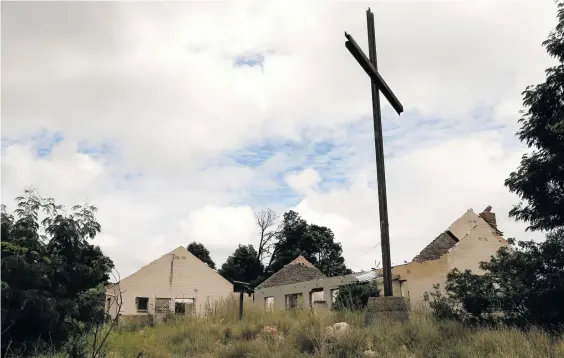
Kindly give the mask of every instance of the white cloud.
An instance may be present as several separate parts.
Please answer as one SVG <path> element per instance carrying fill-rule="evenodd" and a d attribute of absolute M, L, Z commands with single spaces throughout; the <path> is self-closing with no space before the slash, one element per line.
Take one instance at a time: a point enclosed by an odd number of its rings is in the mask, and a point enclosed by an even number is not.
<path fill-rule="evenodd" d="M 347 263 L 354 268 L 370 268 L 378 257 L 378 216 L 371 130 L 350 134 L 349 129 L 362 117 L 371 118 L 369 79 L 343 46 L 345 29 L 366 49 L 365 4 L 353 2 L 256 2 L 80 3 L 7 3 L 2 7 L 2 138 L 16 143 L 2 147 L 2 198 L 13 198 L 30 184 L 68 206 L 87 199 L 100 208 L 99 218 L 104 230 L 99 242 L 126 274 L 167 250 L 196 240 L 209 246 L 218 265 L 240 243 L 251 243 L 254 233 L 252 210 L 268 205 L 281 212 L 298 202 L 288 197 L 287 185 L 302 199 L 296 207 L 309 221 L 331 227 L 344 246 Z M 503 230 L 522 238 L 524 225 L 515 223 L 504 215 L 517 200 L 503 185 L 503 180 L 517 165 L 523 150 L 514 140 L 521 91 L 528 85 L 540 82 L 550 61 L 540 44 L 554 25 L 555 7 L 551 2 L 502 2 L 480 1 L 438 2 L 370 3 L 375 14 L 380 70 L 407 110 L 397 121 L 384 100 L 384 126 L 395 127 L 387 131 L 386 152 L 393 154 L 386 163 L 393 259 L 408 259 L 468 208 L 493 205 Z M 303 144 L 307 149 L 290 149 L 269 158 L 261 167 L 240 164 L 230 159 L 234 150 L 253 151 L 252 146 L 270 145 L 274 140 Z M 61 132 L 64 138 L 47 157 L 36 157 L 31 142 L 22 140 L 41 129 Z M 264 68 L 233 67 L 234 56 L 264 52 Z M 100 156 L 77 152 L 82 141 L 111 143 L 113 151 Z M 330 139 L 343 145 L 326 154 L 317 154 L 311 143 Z M 337 172 L 346 182 L 326 188 Z M 423 124 L 423 120 L 436 120 L 439 124 Z"/>
<path fill-rule="evenodd" d="M 102 188 L 106 179 L 103 167 L 89 156 L 78 152 L 76 142 L 66 141 L 59 145 L 55 146 L 50 156 L 43 158 L 35 158 L 30 145 L 16 144 L 3 151 L 2 166 L 2 190 L 12 191 L 16 186 L 21 191 L 24 186 L 32 185 L 42 191 L 48 192 L 59 198 L 74 198 L 85 191 L 98 190 Z"/>
<path fill-rule="evenodd" d="M 286 176 L 286 181 L 291 188 L 299 195 L 304 195 L 310 192 L 315 189 L 320 180 L 319 174 L 314 169 L 308 168 L 298 173 L 293 173 Z"/>
<path fill-rule="evenodd" d="M 179 222 L 179 226 L 184 236 L 192 239 L 196 241 L 203 242 L 212 249 L 224 249 L 230 251 L 239 244 L 245 245 L 250 244 L 255 244 L 256 234 L 257 230 L 255 226 L 253 212 L 249 206 L 227 207 L 218 207 L 206 206 L 202 208 L 194 210 L 189 213 L 188 218 Z M 215 258 L 220 262 L 224 262 L 227 257 Z"/>

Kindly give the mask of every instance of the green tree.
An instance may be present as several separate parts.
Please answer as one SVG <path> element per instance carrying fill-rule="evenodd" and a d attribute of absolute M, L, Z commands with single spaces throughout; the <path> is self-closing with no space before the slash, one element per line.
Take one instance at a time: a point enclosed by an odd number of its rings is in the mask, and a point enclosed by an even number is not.
<path fill-rule="evenodd" d="M 335 238 L 333 233 L 329 228 L 311 224 L 309 224 L 294 211 L 290 211 L 284 214 L 282 226 L 279 232 L 279 237 L 274 247 L 274 251 L 268 269 L 269 274 L 272 274 L 279 270 L 298 256 L 302 255 L 316 267 L 322 271 L 326 276 L 336 276 L 351 273 L 352 271 L 346 268 L 342 254 L 342 248 L 339 242 L 335 242 Z"/>
<path fill-rule="evenodd" d="M 191 242 L 187 247 L 187 250 L 210 267 L 213 269 L 217 268 L 216 267 L 214 261 L 211 259 L 209 250 L 207 250 L 203 244 L 195 242 Z"/>
<path fill-rule="evenodd" d="M 264 267 L 257 257 L 257 253 L 253 246 L 254 245 L 239 245 L 232 255 L 228 257 L 227 261 L 222 266 L 218 271 L 223 277 L 232 282 L 235 280 L 249 283 L 253 286 L 257 284 L 257 280 L 263 275 Z"/>
<path fill-rule="evenodd" d="M 346 267 L 344 258 L 342 255 L 342 247 L 340 243 L 336 242 L 332 231 L 328 228 L 311 224 L 308 228 L 308 235 L 307 239 L 311 240 L 315 246 L 315 250 L 310 258 L 312 259 L 312 263 L 326 275 L 329 277 L 343 275 L 352 273 L 352 271 Z"/>
<path fill-rule="evenodd" d="M 468 270 L 462 272 L 455 269 L 448 274 L 444 294 L 436 290 L 426 295 L 426 299 L 438 318 L 453 318 L 471 324 L 488 324 L 501 323 L 526 328 L 531 325 L 539 326 L 549 330 L 557 330 L 564 327 L 564 308 L 561 299 L 564 294 L 564 228 L 548 233 L 546 240 L 542 242 L 519 242 L 516 248 L 502 247 L 490 262 L 482 262 L 480 268 L 485 271 L 485 275 L 477 275 Z"/>
<path fill-rule="evenodd" d="M 516 171 L 511 173 L 505 184 L 511 192 L 516 193 L 523 200 L 510 211 L 510 216 L 520 221 L 529 222 L 528 230 L 550 230 L 560 227 L 564 227 L 564 68 L 564 2 L 558 2 L 558 23 L 555 29 L 543 43 L 547 50 L 548 54 L 558 60 L 558 64 L 546 70 L 546 79 L 544 83 L 527 87 L 523 94 L 524 111 L 523 116 L 519 121 L 522 126 L 517 134 L 521 140 L 534 150 L 530 153 L 525 155 Z"/>
<path fill-rule="evenodd" d="M 303 240 L 307 237 L 308 225 L 306 221 L 300 217 L 298 213 L 291 210 L 283 215 L 283 222 L 278 236 L 278 240 L 274 246 L 274 250 L 269 262 L 267 270 L 269 275 L 275 273 L 298 256 L 303 255 L 307 258 L 307 252 L 314 252 L 313 243 L 309 240 Z"/>
<path fill-rule="evenodd" d="M 329 228 L 309 224 L 295 212 L 291 210 L 284 214 L 281 225 L 272 230 L 276 220 L 276 214 L 270 209 L 256 214 L 257 223 L 261 233 L 260 243 L 262 250 L 260 254 L 252 245 L 244 246 L 240 245 L 222 266 L 218 272 L 227 279 L 248 282 L 258 285 L 265 279 L 282 268 L 301 254 L 327 276 L 335 276 L 347 274 L 353 272 L 345 266 L 340 243 L 335 242 L 334 234 Z M 265 268 L 262 262 L 266 255 L 271 253 L 270 259 Z"/>
<path fill-rule="evenodd" d="M 359 310 L 364 309 L 367 305 L 369 297 L 380 297 L 380 291 L 374 282 L 370 282 L 368 283 L 357 283 L 341 286 L 337 294 L 333 308 L 336 310 Z"/>
<path fill-rule="evenodd" d="M 548 234 L 545 241 L 539 243 L 531 241 L 525 242 L 519 242 L 517 250 L 501 249 L 497 256 L 490 261 L 482 265 L 485 270 L 490 273 L 496 290 L 496 303 L 504 314 L 505 323 L 524 327 L 530 324 L 542 326 L 552 330 L 564 324 L 564 307 L 561 301 L 564 290 L 564 229 L 558 229 Z"/>
<path fill-rule="evenodd" d="M 25 196 L 16 198 L 18 206 L 13 215 L 6 212 L 5 206 L 2 206 L 1 223 L 2 231 L 1 254 L 2 258 L 1 269 L 2 350 L 5 355 L 9 346 L 11 353 L 26 355 L 32 354 L 48 346 L 58 348 L 62 346 L 72 337 L 79 337 L 104 318 L 103 305 L 104 284 L 108 281 L 110 272 L 113 267 L 112 261 L 102 253 L 99 247 L 91 245 L 88 240 L 94 239 L 101 229 L 94 216 L 96 208 L 92 206 L 74 206 L 70 214 L 64 213 L 63 208 L 56 205 L 53 199 L 42 198 L 33 189 L 26 189 Z M 40 220 L 39 215 L 44 215 L 46 219 Z"/>

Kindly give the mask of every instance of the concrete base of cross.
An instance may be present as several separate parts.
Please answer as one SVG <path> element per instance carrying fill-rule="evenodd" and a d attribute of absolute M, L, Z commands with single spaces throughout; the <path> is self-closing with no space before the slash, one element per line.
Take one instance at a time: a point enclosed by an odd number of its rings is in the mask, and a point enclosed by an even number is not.
<path fill-rule="evenodd" d="M 370 297 L 367 306 L 365 313 L 365 321 L 367 324 L 379 322 L 404 322 L 409 320 L 409 306 L 404 297 L 388 296 L 383 296 L 379 297 Z"/>

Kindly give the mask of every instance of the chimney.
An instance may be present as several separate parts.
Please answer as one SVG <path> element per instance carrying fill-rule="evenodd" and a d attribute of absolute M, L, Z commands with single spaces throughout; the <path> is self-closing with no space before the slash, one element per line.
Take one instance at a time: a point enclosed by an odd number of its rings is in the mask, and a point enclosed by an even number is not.
<path fill-rule="evenodd" d="M 494 228 L 497 228 L 496 217 L 495 213 L 491 212 L 492 207 L 490 206 L 488 206 L 483 212 L 478 215 Z"/>

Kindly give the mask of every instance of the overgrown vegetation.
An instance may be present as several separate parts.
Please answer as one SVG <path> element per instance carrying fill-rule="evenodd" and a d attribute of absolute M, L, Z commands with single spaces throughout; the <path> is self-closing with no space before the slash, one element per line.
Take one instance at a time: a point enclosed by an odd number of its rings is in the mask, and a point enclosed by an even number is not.
<path fill-rule="evenodd" d="M 544 242 L 520 242 L 517 249 L 501 248 L 495 257 L 489 262 L 481 262 L 481 268 L 485 271 L 485 275 L 477 275 L 468 270 L 463 272 L 455 269 L 448 274 L 444 294 L 440 291 L 438 285 L 426 298 L 438 318 L 455 319 L 473 325 L 493 325 L 502 324 L 525 328 L 532 326 L 539 326 L 551 331 L 558 331 L 564 328 L 564 306 L 561 301 L 564 294 L 564 230 L 559 230 L 549 234 Z"/>
<path fill-rule="evenodd" d="M 76 206 L 69 213 L 50 198 L 43 198 L 32 189 L 27 189 L 24 196 L 16 198 L 18 208 L 11 215 L 2 204 L 1 217 L 1 273 L 2 355 L 34 355 L 47 349 L 54 350 L 64 347 L 70 356 L 84 356 L 83 337 L 104 322 L 104 288 L 114 264 L 98 247 L 89 243 L 100 231 L 100 226 L 95 219 L 96 208 L 88 205 Z"/>
<path fill-rule="evenodd" d="M 244 321 L 239 323 L 237 300 L 226 302 L 207 317 L 179 319 L 149 327 L 116 331 L 111 334 L 107 357 L 135 357 L 142 351 L 142 357 L 269 357 L 287 358 L 304 357 L 362 357 L 365 351 L 371 350 L 379 357 L 401 358 L 416 357 L 496 357 L 517 358 L 546 357 L 555 358 L 564 357 L 564 337 L 553 339 L 536 328 L 527 332 L 509 328 L 468 329 L 459 323 L 450 321 L 437 322 L 424 311 L 420 310 L 412 313 L 410 322 L 395 324 L 383 322 L 365 326 L 362 311 L 314 312 L 302 310 L 284 311 L 280 310 L 266 311 L 249 304 L 245 309 Z M 348 330 L 340 333 L 331 333 L 325 328 L 337 322 L 346 322 L 350 325 Z M 275 330 L 265 329 L 266 325 Z"/>
<path fill-rule="evenodd" d="M 380 291 L 375 283 L 371 282 L 369 283 L 357 283 L 346 285 L 340 287 L 334 303 L 333 308 L 337 310 L 361 310 L 365 308 L 370 297 L 380 297 Z"/>

